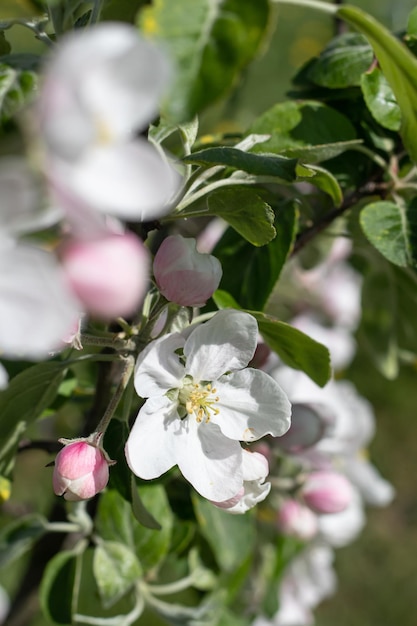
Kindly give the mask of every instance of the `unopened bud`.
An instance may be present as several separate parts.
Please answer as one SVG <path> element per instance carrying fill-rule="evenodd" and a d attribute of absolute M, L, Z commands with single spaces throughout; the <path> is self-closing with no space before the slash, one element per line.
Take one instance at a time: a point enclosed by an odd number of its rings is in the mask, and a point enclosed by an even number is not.
<path fill-rule="evenodd" d="M 142 300 L 148 281 L 149 260 L 147 251 L 139 239 L 131 233 L 121 234 L 111 234 L 93 240 L 81 241 L 73 241 L 65 245 L 62 252 L 62 262 L 72 289 L 89 312 L 101 318 L 110 319 L 120 316 L 129 316 L 133 314 Z"/>
<path fill-rule="evenodd" d="M 155 279 L 159 290 L 166 299 L 174 303 L 184 306 L 203 306 L 218 287 L 222 274 L 221 265 L 217 258 L 209 254 L 201 254 L 197 251 L 195 238 L 184 238 L 178 234 L 166 238 L 161 245 L 155 257 L 153 267 Z"/>
<path fill-rule="evenodd" d="M 309 474 L 301 490 L 302 496 L 305 504 L 318 513 L 337 513 L 346 509 L 352 500 L 353 496 L 353 491 L 350 483 L 345 476 L 336 472 L 328 471 L 317 471 Z"/>
<path fill-rule="evenodd" d="M 309 508 L 296 500 L 290 499 L 285 501 L 278 512 L 277 521 L 278 526 L 283 534 L 295 537 L 304 541 L 310 540 L 317 534 L 318 528 L 318 522 L 316 514 Z"/>
<path fill-rule="evenodd" d="M 113 464 L 102 449 L 85 440 L 76 440 L 67 444 L 58 454 L 55 461 L 53 476 L 53 488 L 56 495 L 63 495 L 66 500 L 75 501 L 89 499 L 105 488 L 109 478 L 109 465 Z"/>

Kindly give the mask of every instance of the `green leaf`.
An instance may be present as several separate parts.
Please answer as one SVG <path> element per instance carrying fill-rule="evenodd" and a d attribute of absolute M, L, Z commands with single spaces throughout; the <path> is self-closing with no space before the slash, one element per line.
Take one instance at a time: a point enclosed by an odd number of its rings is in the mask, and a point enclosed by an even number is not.
<path fill-rule="evenodd" d="M 397 329 L 398 303 L 396 289 L 394 282 L 394 275 L 389 271 L 382 271 L 376 266 L 369 269 L 365 274 L 362 289 L 362 317 L 358 332 L 358 341 L 368 352 L 375 365 L 382 375 L 389 379 L 394 379 L 398 374 L 399 367 L 398 358 L 398 340 Z"/>
<path fill-rule="evenodd" d="M 401 112 L 391 88 L 384 75 L 379 68 L 375 67 L 371 71 L 364 73 L 361 78 L 361 87 L 366 104 L 376 121 L 388 130 L 399 131 L 401 126 Z"/>
<path fill-rule="evenodd" d="M 57 395 L 59 387 L 66 374 L 66 366 L 61 362 L 51 362 L 47 363 L 41 363 L 30 367 L 13 378 L 6 389 L 0 393 L 0 474 L 9 477 L 13 467 L 14 452 L 20 439 L 28 425 L 42 415 L 43 411 L 48 408 Z"/>
<path fill-rule="evenodd" d="M 7 40 L 4 31 L 0 31 L 0 56 L 3 56 L 9 54 L 11 50 L 11 46 Z"/>
<path fill-rule="evenodd" d="M 349 5 L 342 5 L 337 12 L 338 17 L 345 20 L 364 34 L 371 44 L 383 72 L 394 94 L 402 113 L 401 135 L 405 146 L 413 160 L 417 162 L 417 60 L 404 44 L 397 39 L 383 26 L 379 22 L 357 7 Z"/>
<path fill-rule="evenodd" d="M 232 515 L 216 507 L 206 500 L 194 494 L 193 499 L 194 508 L 201 532 L 208 542 L 221 569 L 231 573 L 249 557 L 254 548 L 256 537 L 254 522 L 255 518 L 250 513 L 245 515 Z"/>
<path fill-rule="evenodd" d="M 327 383 L 331 375 L 330 358 L 329 352 L 327 348 L 306 335 L 297 329 L 267 314 L 256 311 L 248 311 L 257 319 L 260 332 L 264 339 L 271 349 L 275 351 L 284 363 L 295 369 L 303 371 L 306 374 L 317 384 L 322 387 Z"/>
<path fill-rule="evenodd" d="M 345 33 L 335 38 L 328 44 L 314 63 L 308 72 L 308 78 L 315 83 L 320 86 L 333 89 L 342 88 L 359 85 L 362 73 L 368 70 L 373 60 L 373 52 L 371 47 L 365 37 L 356 33 Z"/>
<path fill-rule="evenodd" d="M 298 211 L 295 205 L 291 203 L 286 203 L 277 207 L 274 225 L 277 235 L 269 244 L 259 248 L 252 246 L 241 238 L 235 230 L 228 229 L 218 243 L 213 251 L 222 264 L 223 272 L 220 289 L 227 292 L 244 308 L 262 310 L 266 303 L 276 284 L 294 241 L 298 223 Z"/>
<path fill-rule="evenodd" d="M 207 199 L 209 213 L 221 217 L 231 225 L 237 232 L 254 246 L 262 246 L 270 242 L 276 235 L 276 231 L 274 227 L 274 213 L 270 206 L 253 190 L 243 186 L 234 186 L 218 190 L 210 194 Z"/>
<path fill-rule="evenodd" d="M 157 520 L 150 514 L 140 497 L 138 489 L 136 485 L 134 478 L 132 474 L 131 481 L 132 509 L 132 511 L 137 521 L 145 527 L 149 529 L 156 530 L 161 530 L 161 526 Z"/>
<path fill-rule="evenodd" d="M 82 541 L 72 550 L 66 550 L 59 553 L 52 558 L 47 565 L 43 576 L 40 588 L 40 601 L 42 609 L 47 618 L 56 624 L 68 625 L 73 623 L 73 609 L 78 593 L 77 585 L 78 580 L 77 574 L 82 554 L 86 547 L 87 541 Z"/>
<path fill-rule="evenodd" d="M 360 222 L 363 230 L 368 239 L 383 256 L 393 263 L 401 267 L 410 266 L 417 266 L 416 250 L 412 250 L 410 243 L 411 231 L 415 242 L 417 235 L 417 203 L 411 204 L 407 209 L 386 200 L 368 204 L 360 213 Z"/>
<path fill-rule="evenodd" d="M 2 121 L 8 120 L 22 108 L 28 101 L 35 91 L 37 86 L 37 77 L 34 72 L 27 70 L 21 70 L 15 69 L 3 63 L 0 63 L 0 117 Z"/>
<path fill-rule="evenodd" d="M 258 176 L 263 176 L 276 177 L 288 182 L 293 182 L 296 176 L 295 171 L 297 160 L 284 157 L 273 154 L 256 154 L 231 147 L 211 147 L 194 153 L 184 159 L 188 163 L 210 166 L 215 165 L 223 165 L 238 170 L 242 170 L 250 174 Z"/>
<path fill-rule="evenodd" d="M 315 186 L 331 197 L 336 207 L 339 207 L 343 201 L 343 193 L 337 180 L 331 172 L 317 165 L 308 164 L 310 165 L 297 165 L 297 171 L 298 175 L 297 180 L 309 182 L 311 184 Z"/>
<path fill-rule="evenodd" d="M 104 607 L 108 608 L 114 605 L 121 597 L 127 593 L 138 580 L 143 572 L 135 554 L 126 545 L 113 541 L 101 541 L 94 550 L 93 567 L 94 575 L 102 602 Z"/>
<path fill-rule="evenodd" d="M 107 490 L 100 499 L 96 524 L 99 532 L 103 540 L 121 542 L 135 552 L 145 572 L 159 564 L 166 555 L 170 546 L 173 522 L 173 516 L 167 500 L 164 488 L 160 485 L 148 485 L 141 488 L 141 495 L 144 506 L 157 519 L 161 521 L 161 530 L 153 530 L 146 528 L 138 523 L 132 511 L 131 505 L 117 492 L 113 490 Z"/>
<path fill-rule="evenodd" d="M 358 143 L 355 129 L 348 118 L 334 109 L 322 103 L 310 100 L 300 102 L 290 101 L 276 104 L 256 119 L 249 129 L 249 133 L 270 135 L 270 139 L 253 147 L 252 152 L 270 152 L 301 159 L 303 162 L 312 163 L 330 159 L 342 153 Z"/>
<path fill-rule="evenodd" d="M 47 520 L 43 516 L 36 514 L 31 514 L 20 518 L 3 528 L 0 534 L 0 567 L 5 567 L 28 551 L 33 545 L 46 531 Z"/>
<path fill-rule="evenodd" d="M 267 0 L 185 0 L 156 0 L 152 6 L 144 8 L 138 15 L 138 24 L 145 35 L 164 45 L 175 65 L 176 72 L 174 81 L 164 107 L 164 115 L 177 121 L 188 121 L 204 108 L 226 94 L 233 86 L 240 72 L 254 57 L 263 38 L 268 22 L 270 7 Z"/>

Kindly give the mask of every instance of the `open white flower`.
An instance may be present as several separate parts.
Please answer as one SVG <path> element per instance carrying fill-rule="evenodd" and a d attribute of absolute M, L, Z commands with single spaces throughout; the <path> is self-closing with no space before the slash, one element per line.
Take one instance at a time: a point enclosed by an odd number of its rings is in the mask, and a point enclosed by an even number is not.
<path fill-rule="evenodd" d="M 54 255 L 46 251 L 18 240 L 18 236 L 50 225 L 57 217 L 53 210 L 38 211 L 36 185 L 24 161 L 13 158 L 0 161 L 0 186 L 2 190 L 0 198 L 0 351 L 8 357 L 41 358 L 60 346 L 62 337 L 67 334 L 78 314 L 79 306 L 69 287 Z M 2 380 L 4 385 L 5 378 L 3 373 Z"/>
<path fill-rule="evenodd" d="M 177 464 L 184 476 L 202 496 L 216 502 L 227 500 L 239 493 L 243 486 L 242 448 L 239 442 L 251 442 L 267 434 L 280 437 L 290 426 L 290 404 L 280 386 L 268 375 L 258 370 L 246 368 L 255 351 L 258 331 L 256 320 L 249 314 L 233 310 L 218 311 L 209 322 L 198 326 L 187 337 L 179 333 L 169 334 L 151 343 L 139 356 L 135 373 L 135 388 L 139 395 L 148 399 L 140 411 L 126 444 L 126 455 L 129 466 L 136 475 L 144 479 L 154 479 Z"/>
<path fill-rule="evenodd" d="M 169 65 L 163 53 L 152 44 L 142 39 L 135 28 L 122 23 L 106 23 L 67 35 L 56 48 L 47 67 L 36 111 L 46 153 L 46 172 L 59 204 L 65 208 L 70 218 L 72 204 L 105 213 L 132 220 L 155 219 L 167 211 L 166 205 L 178 187 L 180 177 L 156 149 L 137 134 L 157 115 L 159 100 L 169 81 Z"/>

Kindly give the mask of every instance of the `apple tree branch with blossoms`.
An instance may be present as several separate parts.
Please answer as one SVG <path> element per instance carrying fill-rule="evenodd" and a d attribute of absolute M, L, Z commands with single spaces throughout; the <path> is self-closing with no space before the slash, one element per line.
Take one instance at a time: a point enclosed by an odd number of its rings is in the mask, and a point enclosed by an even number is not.
<path fill-rule="evenodd" d="M 344 376 L 359 346 L 367 350 L 374 365 L 388 380 L 397 376 L 400 365 L 416 363 L 417 155 L 417 14 L 414 10 L 400 39 L 357 6 L 309 0 L 186 0 L 122 3 L 115 21 L 106 0 L 24 0 L 4 3 L 0 15 L 0 351 L 0 498 L 2 502 L 0 560 L 10 574 L 0 597 L 0 623 L 21 626 L 39 618 L 46 624 L 230 626 L 307 626 L 313 623 L 315 606 L 335 592 L 334 551 L 354 540 L 365 525 L 366 506 L 385 507 L 394 499 L 394 487 L 378 471 L 366 453 L 377 429 L 373 407 Z M 288 4 L 329 14 L 347 26 L 294 77 L 294 91 L 235 133 L 209 127 L 206 109 L 232 95 L 247 68 L 267 44 L 277 6 L 284 12 Z M 35 466 L 50 481 L 36 508 L 24 506 L 25 495 L 15 491 L 14 475 L 34 472 L 29 453 L 35 449 Z M 8 41 L 9 28 L 25 29 L 44 46 L 40 54 L 14 52 Z"/>

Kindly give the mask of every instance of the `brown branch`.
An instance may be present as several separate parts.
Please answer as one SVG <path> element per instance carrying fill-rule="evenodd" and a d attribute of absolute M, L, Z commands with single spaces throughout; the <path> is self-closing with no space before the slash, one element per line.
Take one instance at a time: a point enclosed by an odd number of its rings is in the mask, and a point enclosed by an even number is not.
<path fill-rule="evenodd" d="M 388 191 L 386 183 L 378 183 L 371 181 L 360 188 L 346 196 L 341 206 L 333 209 L 324 215 L 314 224 L 301 233 L 297 237 L 290 256 L 293 257 L 302 249 L 317 235 L 324 230 L 334 221 L 364 198 L 379 193 Z"/>

